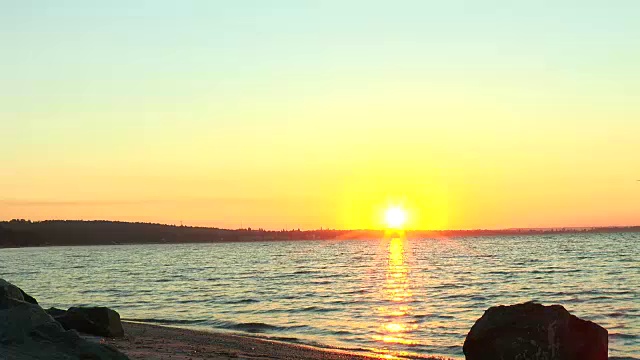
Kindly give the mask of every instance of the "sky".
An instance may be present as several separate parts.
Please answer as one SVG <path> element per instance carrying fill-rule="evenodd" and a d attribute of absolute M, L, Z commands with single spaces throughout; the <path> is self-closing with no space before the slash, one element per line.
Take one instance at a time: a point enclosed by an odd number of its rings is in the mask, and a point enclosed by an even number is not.
<path fill-rule="evenodd" d="M 0 219 L 102 219 L 241 228 L 382 228 L 382 213 L 391 205 L 408 209 L 408 229 L 444 229 L 632 225 L 640 222 L 640 1 L 222 1 L 0 1 Z"/>

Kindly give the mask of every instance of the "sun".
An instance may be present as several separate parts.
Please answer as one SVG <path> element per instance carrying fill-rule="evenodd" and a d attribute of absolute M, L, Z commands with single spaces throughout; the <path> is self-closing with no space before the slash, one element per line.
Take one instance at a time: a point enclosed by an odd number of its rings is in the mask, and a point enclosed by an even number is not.
<path fill-rule="evenodd" d="M 403 208 L 396 206 L 392 206 L 385 211 L 384 218 L 388 228 L 395 229 L 401 229 L 405 224 L 407 220 L 407 212 Z"/>

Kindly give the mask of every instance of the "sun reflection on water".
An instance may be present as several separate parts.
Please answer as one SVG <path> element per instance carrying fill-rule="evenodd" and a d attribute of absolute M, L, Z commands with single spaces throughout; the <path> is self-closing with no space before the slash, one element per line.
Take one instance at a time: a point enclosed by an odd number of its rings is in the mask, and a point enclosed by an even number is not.
<path fill-rule="evenodd" d="M 406 238 L 402 237 L 396 237 L 389 240 L 388 251 L 388 264 L 385 274 L 385 280 L 382 285 L 381 292 L 382 301 L 385 305 L 377 309 L 381 320 L 381 324 L 377 334 L 372 337 L 380 343 L 380 347 L 373 350 L 378 353 L 389 355 L 403 355 L 398 353 L 390 351 L 388 344 L 396 344 L 411 345 L 415 344 L 415 340 L 411 338 L 410 334 L 418 328 L 417 324 L 410 318 L 412 311 L 410 304 L 413 299 L 413 295 L 410 284 L 409 269 L 405 260 L 405 246 Z"/>

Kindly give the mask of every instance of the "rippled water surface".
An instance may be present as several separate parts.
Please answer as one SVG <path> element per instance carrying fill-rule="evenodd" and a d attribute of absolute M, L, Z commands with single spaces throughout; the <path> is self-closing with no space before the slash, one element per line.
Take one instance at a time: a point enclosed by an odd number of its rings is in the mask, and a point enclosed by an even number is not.
<path fill-rule="evenodd" d="M 398 239 L 332 241 L 302 241 L 202 244 L 28 248 L 0 250 L 0 276 L 16 284 L 38 299 L 43 306 L 104 305 L 117 309 L 123 318 L 205 329 L 228 329 L 370 352 L 410 356 L 434 354 L 463 359 L 462 344 L 469 329 L 488 306 L 536 300 L 545 304 L 560 303 L 577 316 L 594 321 L 608 329 L 611 358 L 640 358 L 640 234 L 590 234 L 483 238 L 410 240 Z"/>

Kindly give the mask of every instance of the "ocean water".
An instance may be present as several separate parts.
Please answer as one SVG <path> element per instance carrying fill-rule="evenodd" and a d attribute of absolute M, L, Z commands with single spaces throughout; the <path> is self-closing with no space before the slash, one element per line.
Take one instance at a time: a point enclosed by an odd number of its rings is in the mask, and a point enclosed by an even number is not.
<path fill-rule="evenodd" d="M 0 276 L 23 288 L 44 306 L 103 305 L 117 309 L 123 318 L 190 328 L 237 331 L 286 340 L 403 357 L 434 355 L 463 359 L 462 344 L 469 329 L 489 306 L 535 300 L 545 304 L 561 304 L 578 317 L 594 321 L 608 329 L 611 359 L 640 359 L 640 233 L 612 233 L 608 234 L 565 234 L 538 236 L 408 240 L 397 238 L 370 240 L 343 240 L 161 245 L 137 245 L 0 249 Z"/>

